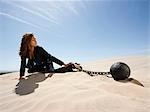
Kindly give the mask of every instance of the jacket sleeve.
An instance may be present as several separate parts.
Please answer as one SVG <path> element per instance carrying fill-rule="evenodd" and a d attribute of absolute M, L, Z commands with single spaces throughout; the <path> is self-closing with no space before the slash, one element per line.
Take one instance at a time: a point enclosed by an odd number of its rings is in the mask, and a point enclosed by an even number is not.
<path fill-rule="evenodd" d="M 51 55 L 50 58 L 52 61 L 60 65 L 64 65 L 65 63 L 57 58 Z"/>
<path fill-rule="evenodd" d="M 21 61 L 20 70 L 20 76 L 24 76 L 25 72 L 26 64 L 26 58 L 25 57 L 21 57 Z"/>
<path fill-rule="evenodd" d="M 45 50 L 41 47 L 41 51 L 44 56 L 45 57 L 50 59 L 50 61 L 54 62 L 59 65 L 64 65 L 64 62 L 55 57 L 50 54 Z"/>

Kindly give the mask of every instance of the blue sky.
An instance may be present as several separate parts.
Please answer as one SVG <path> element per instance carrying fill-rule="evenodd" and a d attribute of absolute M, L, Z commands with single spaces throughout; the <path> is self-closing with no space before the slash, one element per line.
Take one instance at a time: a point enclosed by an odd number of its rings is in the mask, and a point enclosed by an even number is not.
<path fill-rule="evenodd" d="M 150 4 L 148 0 L 94 0 L 62 1 L 42 0 L 44 1 L 36 0 L 1 0 L 0 3 L 0 70 L 18 70 L 20 66 L 20 58 L 18 54 L 21 40 L 22 36 L 25 32 L 33 32 L 37 39 L 39 45 L 46 49 L 49 53 L 66 62 L 80 62 L 78 63 L 86 62 L 98 59 L 102 59 L 107 58 L 132 55 L 148 55 L 150 50 L 149 41 L 150 43 L 149 34 L 149 28 L 148 24 L 149 20 L 149 8 Z"/>

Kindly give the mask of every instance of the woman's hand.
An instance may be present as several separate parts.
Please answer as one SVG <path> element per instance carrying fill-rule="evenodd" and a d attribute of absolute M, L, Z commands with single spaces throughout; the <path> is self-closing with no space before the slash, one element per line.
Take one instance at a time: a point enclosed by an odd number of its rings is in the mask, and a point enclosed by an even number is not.
<path fill-rule="evenodd" d="M 74 63 L 69 62 L 71 63 L 61 65 L 64 67 L 67 67 L 73 64 Z"/>
<path fill-rule="evenodd" d="M 20 75 L 19 80 L 25 79 L 25 76 L 21 76 Z"/>
<path fill-rule="evenodd" d="M 67 67 L 67 64 L 64 64 L 61 66 L 66 67 Z"/>

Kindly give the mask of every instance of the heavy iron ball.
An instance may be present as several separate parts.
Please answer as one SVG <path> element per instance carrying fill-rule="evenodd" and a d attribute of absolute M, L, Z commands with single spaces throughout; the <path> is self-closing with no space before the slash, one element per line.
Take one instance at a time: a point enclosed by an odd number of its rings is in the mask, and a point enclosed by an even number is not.
<path fill-rule="evenodd" d="M 115 63 L 111 66 L 110 71 L 111 74 L 115 81 L 116 80 L 119 81 L 117 80 L 122 80 L 127 79 L 130 75 L 130 71 L 131 73 L 129 66 L 126 64 L 122 62 L 117 62 Z"/>

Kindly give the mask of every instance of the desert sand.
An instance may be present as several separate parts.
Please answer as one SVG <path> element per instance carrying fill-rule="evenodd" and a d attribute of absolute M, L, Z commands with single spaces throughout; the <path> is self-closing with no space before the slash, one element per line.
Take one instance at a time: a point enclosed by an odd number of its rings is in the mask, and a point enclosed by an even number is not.
<path fill-rule="evenodd" d="M 127 56 L 125 57 L 119 57 L 109 59 L 99 60 L 91 61 L 93 62 L 82 63 L 84 69 L 88 70 L 99 71 L 109 71 L 111 65 L 115 62 L 119 61 L 124 62 L 130 66 L 131 72 L 131 77 L 139 81 L 139 82 L 145 86 L 143 87 L 131 81 L 116 81 L 111 78 L 104 76 L 96 76 L 92 77 L 87 74 L 83 72 L 58 73 L 54 74 L 46 74 L 38 73 L 30 74 L 26 73 L 26 79 L 18 81 L 19 72 L 10 73 L 0 76 L 0 112 L 149 112 L 150 108 L 150 56 Z"/>

